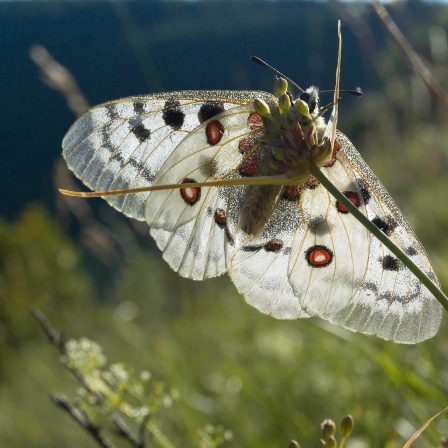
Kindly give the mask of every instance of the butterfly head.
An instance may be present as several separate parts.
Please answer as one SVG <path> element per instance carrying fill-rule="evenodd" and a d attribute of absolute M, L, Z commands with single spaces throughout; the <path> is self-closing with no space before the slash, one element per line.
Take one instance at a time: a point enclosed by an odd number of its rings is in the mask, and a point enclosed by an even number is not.
<path fill-rule="evenodd" d="M 315 86 L 310 86 L 309 88 L 304 91 L 300 94 L 299 99 L 300 99 L 306 103 L 307 103 L 311 116 L 316 115 L 319 109 L 319 89 Z"/>
<path fill-rule="evenodd" d="M 263 119 L 265 131 L 265 139 L 267 144 L 271 149 L 272 160 L 270 165 L 273 174 L 285 174 L 293 176 L 297 182 L 306 182 L 309 176 L 311 163 L 315 163 L 321 166 L 327 164 L 331 155 L 329 140 L 323 137 L 324 119 L 320 116 L 318 88 L 313 86 L 302 92 L 298 98 L 294 99 L 288 89 L 288 83 L 286 79 L 280 77 L 275 80 L 274 93 L 276 99 L 269 104 L 261 100 L 255 99 L 253 105 L 255 110 Z"/>

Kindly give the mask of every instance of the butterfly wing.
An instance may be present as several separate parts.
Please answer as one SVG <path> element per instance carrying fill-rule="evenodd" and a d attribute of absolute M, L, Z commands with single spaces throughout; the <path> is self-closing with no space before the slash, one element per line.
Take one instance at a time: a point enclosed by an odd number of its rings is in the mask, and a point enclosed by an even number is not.
<path fill-rule="evenodd" d="M 228 227 L 230 233 L 233 237 L 233 243 L 226 246 L 227 266 L 229 274 L 238 291 L 242 294 L 247 302 L 262 312 L 279 319 L 295 319 L 301 317 L 308 317 L 296 295 L 288 279 L 288 262 L 292 247 L 295 232 L 304 227 L 299 211 L 299 189 L 293 187 L 276 190 L 271 186 L 257 187 L 260 201 L 275 193 L 275 204 L 272 210 L 272 214 L 261 233 L 256 236 L 249 237 L 239 229 L 239 219 L 247 202 L 252 200 L 253 187 L 240 187 L 224 193 L 227 197 Z"/>
<path fill-rule="evenodd" d="M 146 219 L 151 229 L 151 234 L 164 254 L 164 258 L 176 272 L 184 276 L 198 280 L 222 274 L 226 269 L 225 246 L 233 241 L 226 224 L 227 196 L 222 194 L 222 188 L 187 188 L 152 192 L 146 203 Z M 161 168 L 155 180 L 155 185 L 177 184 L 187 182 L 197 183 L 233 177 L 244 159 L 242 144 L 253 140 L 253 135 L 259 133 L 262 126 L 261 118 L 253 112 L 252 102 L 229 110 L 211 118 L 199 126 L 182 141 Z"/>
<path fill-rule="evenodd" d="M 267 93 L 244 91 L 183 91 L 132 97 L 109 102 L 93 108 L 76 121 L 66 135 L 62 143 L 63 153 L 69 168 L 93 191 L 103 191 L 152 185 L 158 171 L 179 144 L 190 132 L 215 115 L 252 100 L 256 97 L 271 97 Z M 128 216 L 143 221 L 145 204 L 149 193 L 142 193 L 137 195 L 118 196 L 106 198 L 111 205 Z"/>
<path fill-rule="evenodd" d="M 329 320 L 352 330 L 374 335 L 400 343 L 414 343 L 430 338 L 436 334 L 440 325 L 442 313 L 442 307 L 428 289 L 381 244 L 375 237 L 371 236 L 371 244 L 368 269 L 361 288 L 341 311 L 329 317 Z M 398 207 L 347 137 L 340 133 L 338 137 L 347 160 L 347 166 L 363 185 L 367 216 L 384 232 L 439 286 L 438 280 L 424 249 Z"/>
<path fill-rule="evenodd" d="M 415 343 L 429 338 L 437 332 L 441 318 L 441 306 L 432 295 L 398 259 L 348 213 L 344 206 L 335 201 L 321 185 L 303 192 L 302 210 L 306 226 L 296 232 L 289 264 L 289 280 L 304 310 L 311 315 L 316 315 L 354 331 L 376 335 L 384 339 L 405 343 Z M 342 147 L 333 166 L 322 169 L 327 177 L 374 223 L 387 234 L 432 278 L 436 278 L 427 256 L 409 225 L 391 198 L 348 139 L 341 133 L 337 131 L 337 142 Z"/>
<path fill-rule="evenodd" d="M 233 282 L 251 305 L 278 318 L 292 318 L 316 315 L 349 329 L 404 343 L 418 342 L 436 334 L 441 318 L 441 308 L 434 298 L 395 257 L 320 186 L 315 182 L 310 182 L 291 193 L 279 188 L 273 200 L 272 214 L 259 235 L 249 238 L 241 232 L 239 220 L 244 205 L 256 187 L 189 188 L 106 198 L 109 203 L 130 217 L 148 221 L 152 234 L 170 266 L 184 276 L 199 279 L 220 275 L 228 269 Z M 99 191 L 186 182 L 200 182 L 250 174 L 255 154 L 243 155 L 259 139 L 260 123 L 254 125 L 251 101 L 258 97 L 270 103 L 272 95 L 262 92 L 217 92 L 177 92 L 130 98 L 104 104 L 89 111 L 72 126 L 63 141 L 64 155 L 70 168 L 90 188 Z M 431 277 L 437 281 L 427 256 L 408 224 L 386 191 L 345 136 L 337 131 L 337 141 L 341 147 L 335 163 L 324 169 L 325 174 L 359 209 L 392 238 Z M 272 195 L 272 186 L 265 191 Z"/>
<path fill-rule="evenodd" d="M 288 268 L 289 279 L 301 305 L 310 315 L 326 316 L 343 308 L 358 288 L 367 268 L 370 240 L 368 231 L 350 214 L 340 212 L 332 197 L 325 188 L 313 179 L 301 190 L 300 213 L 303 224 L 295 232 Z M 324 170 L 329 179 L 343 192 L 349 192 L 357 198 L 363 197 L 356 179 L 344 170 L 344 165 L 338 160 L 332 167 Z M 365 204 L 360 201 L 359 208 L 365 213 Z"/>

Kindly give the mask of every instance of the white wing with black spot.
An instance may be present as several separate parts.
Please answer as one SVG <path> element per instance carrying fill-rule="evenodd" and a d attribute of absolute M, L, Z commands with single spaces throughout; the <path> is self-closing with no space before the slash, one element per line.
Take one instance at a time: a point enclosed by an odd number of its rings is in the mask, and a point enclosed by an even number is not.
<path fill-rule="evenodd" d="M 440 325 L 443 308 L 425 286 L 386 248 L 373 236 L 369 234 L 370 244 L 369 257 L 365 276 L 358 290 L 351 297 L 346 306 L 335 313 L 323 316 L 334 323 L 355 331 L 376 335 L 382 338 L 402 343 L 414 343 L 422 341 L 435 335 Z M 384 232 L 438 285 L 438 281 L 427 255 L 408 223 L 390 196 L 346 136 L 338 132 L 337 139 L 341 146 L 340 157 L 345 170 L 352 173 L 361 187 L 367 217 Z"/>
<path fill-rule="evenodd" d="M 183 276 L 198 280 L 226 273 L 225 247 L 232 239 L 226 223 L 227 198 L 220 193 L 222 189 L 203 187 L 186 187 L 174 190 L 154 191 L 147 197 L 145 214 L 146 220 L 151 229 L 151 234 L 164 254 L 164 258 L 174 270 Z M 236 175 L 235 171 L 245 158 L 241 142 L 246 143 L 254 134 L 258 133 L 262 124 L 260 117 L 255 114 L 251 103 L 230 109 L 212 117 L 186 136 L 171 155 L 167 159 L 155 179 L 154 185 L 189 183 L 199 183 L 221 179 Z M 258 121 L 254 122 L 254 116 Z"/>
<path fill-rule="evenodd" d="M 303 231 L 303 224 L 299 211 L 299 189 L 292 187 L 288 189 L 267 186 L 265 187 L 239 187 L 238 192 L 226 192 L 228 200 L 229 232 L 233 237 L 234 243 L 226 246 L 227 252 L 227 265 L 229 274 L 238 291 L 242 294 L 247 302 L 262 312 L 279 319 L 295 319 L 301 317 L 309 317 L 303 308 L 288 279 L 288 260 L 293 247 L 294 232 Z M 272 214 L 260 234 L 255 236 L 248 236 L 239 227 L 239 219 L 247 203 L 251 201 L 263 201 L 273 194 L 275 203 L 272 209 Z"/>
<path fill-rule="evenodd" d="M 338 203 L 333 198 L 322 185 L 309 181 L 307 185 L 302 191 L 300 206 L 300 212 L 304 225 L 295 232 L 288 270 L 289 280 L 304 310 L 311 315 L 325 316 L 333 314 L 345 307 L 351 297 L 360 286 L 366 273 L 369 256 L 370 244 L 369 232 L 350 214 Z M 344 169 L 340 160 L 342 155 L 338 155 L 338 161 L 330 168 L 324 168 L 323 171 L 337 188 L 357 200 L 360 210 L 365 214 L 365 205 L 362 201 L 362 192 L 354 177 Z"/>
<path fill-rule="evenodd" d="M 437 332 L 441 318 L 441 306 L 427 289 L 374 237 L 314 179 L 299 187 L 250 186 L 213 188 L 188 186 L 187 184 L 244 176 L 265 175 L 270 152 L 263 137 L 263 121 L 253 110 L 252 102 L 256 97 L 271 103 L 273 96 L 263 92 L 166 92 L 105 103 L 89 111 L 72 126 L 63 141 L 63 153 L 70 169 L 93 191 L 107 191 L 157 185 L 186 183 L 185 188 L 106 197 L 110 204 L 130 217 L 146 221 L 165 259 L 173 269 L 183 276 L 198 280 L 219 275 L 227 271 L 246 301 L 264 313 L 283 319 L 317 316 L 349 329 L 402 343 L 415 343 L 429 338 Z M 438 282 L 424 250 L 396 205 L 347 138 L 337 130 L 336 139 L 340 148 L 335 162 L 322 169 L 327 177 L 375 224 L 395 241 L 425 273 Z M 324 135 L 332 136 L 334 113 Z"/>
<path fill-rule="evenodd" d="M 302 193 L 301 210 L 305 226 L 298 227 L 292 246 L 288 270 L 290 282 L 303 310 L 312 316 L 318 316 L 349 329 L 401 343 L 416 343 L 431 337 L 437 332 L 441 318 L 441 307 L 434 297 L 396 257 L 347 212 L 346 208 L 336 200 L 319 184 L 312 189 L 304 189 Z M 330 167 L 323 168 L 324 173 L 353 204 L 410 256 L 421 269 L 437 282 L 436 277 L 424 250 L 396 205 L 347 138 L 337 131 L 338 152 L 336 162 Z"/>
<path fill-rule="evenodd" d="M 263 98 L 272 98 L 268 93 L 251 91 L 183 91 L 132 97 L 105 103 L 90 110 L 75 122 L 66 135 L 62 143 L 63 153 L 69 168 L 90 188 L 95 191 L 106 191 L 152 185 L 159 169 L 178 145 L 188 134 L 202 123 L 217 114 L 250 101 L 256 97 Z M 107 197 L 107 201 L 118 210 L 135 219 L 144 220 L 144 207 L 148 193 L 134 195 Z"/>

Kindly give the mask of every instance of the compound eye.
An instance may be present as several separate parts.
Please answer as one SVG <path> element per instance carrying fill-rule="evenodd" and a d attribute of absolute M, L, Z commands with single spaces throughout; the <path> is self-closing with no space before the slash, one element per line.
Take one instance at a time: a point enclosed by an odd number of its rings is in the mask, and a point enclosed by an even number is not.
<path fill-rule="evenodd" d="M 308 104 L 310 113 L 313 113 L 317 105 L 317 104 L 316 100 L 312 99 Z"/>

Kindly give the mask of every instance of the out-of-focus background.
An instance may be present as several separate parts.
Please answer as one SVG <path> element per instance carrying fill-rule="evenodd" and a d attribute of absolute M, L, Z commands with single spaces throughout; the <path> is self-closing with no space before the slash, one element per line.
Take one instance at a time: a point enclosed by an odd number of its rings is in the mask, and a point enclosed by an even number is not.
<path fill-rule="evenodd" d="M 247 306 L 226 277 L 199 283 L 180 278 L 164 263 L 145 226 L 132 223 L 100 201 L 68 200 L 57 195 L 57 186 L 71 186 L 73 181 L 60 159 L 60 142 L 75 117 L 60 94 L 43 83 L 30 56 L 30 47 L 40 45 L 71 72 L 90 105 L 116 98 L 149 92 L 190 89 L 272 89 L 272 76 L 248 60 L 253 53 L 269 61 L 303 86 L 314 84 L 326 89 L 333 87 L 337 47 L 336 20 L 343 19 L 342 88 L 363 87 L 363 98 L 343 97 L 340 109 L 340 129 L 349 136 L 394 197 L 428 251 L 446 291 L 448 284 L 448 144 L 447 113 L 409 66 L 368 3 L 280 1 L 108 2 L 29 1 L 0 3 L 0 447 L 94 447 L 92 440 L 48 400 L 48 392 L 61 391 L 71 396 L 77 385 L 58 363 L 58 357 L 29 311 L 38 306 L 69 337 L 85 336 L 100 343 L 111 362 L 123 361 L 177 390 L 179 399 L 159 417 L 160 426 L 176 446 L 196 446 L 197 430 L 207 424 L 222 425 L 234 433 L 229 447 L 286 447 L 291 438 L 298 438 L 303 446 L 318 446 L 320 421 L 327 416 L 339 419 L 350 412 L 356 421 L 351 447 L 399 447 L 424 421 L 448 403 L 448 334 L 445 321 L 436 338 L 416 346 L 401 346 L 341 330 L 317 320 L 277 321 Z M 448 62 L 448 5 L 413 1 L 387 4 L 391 14 L 442 85 L 447 88 Z M 440 418 L 414 446 L 436 447 L 442 435 L 448 435 L 448 419 Z M 34 47 L 34 59 L 45 58 L 45 50 Z"/>

